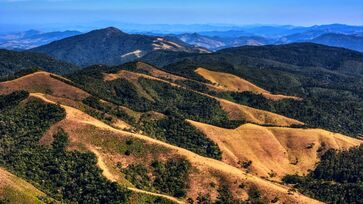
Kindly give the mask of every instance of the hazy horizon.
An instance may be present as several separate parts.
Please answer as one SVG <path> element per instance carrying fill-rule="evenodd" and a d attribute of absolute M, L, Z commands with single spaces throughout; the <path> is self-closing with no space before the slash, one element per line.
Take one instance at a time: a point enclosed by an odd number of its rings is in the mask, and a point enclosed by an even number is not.
<path fill-rule="evenodd" d="M 338 0 L 302 1 L 274 0 L 268 1 L 258 0 L 251 2 L 247 1 L 227 0 L 221 2 L 202 0 L 195 1 L 189 0 L 182 1 L 162 0 L 148 1 L 144 0 L 122 1 L 113 0 L 102 2 L 93 0 L 89 1 L 83 0 L 0 0 L 0 27 L 2 32 L 7 31 L 17 31 L 30 29 L 51 30 L 65 30 L 74 29 L 82 31 L 110 26 L 121 27 L 125 27 L 130 26 L 126 30 L 139 26 L 145 26 L 146 31 L 151 25 L 209 25 L 214 26 L 222 24 L 232 27 L 236 27 L 259 24 L 264 25 L 283 25 L 306 26 L 329 24 L 363 25 L 363 1 L 357 0 L 352 0 L 344 1 Z"/>

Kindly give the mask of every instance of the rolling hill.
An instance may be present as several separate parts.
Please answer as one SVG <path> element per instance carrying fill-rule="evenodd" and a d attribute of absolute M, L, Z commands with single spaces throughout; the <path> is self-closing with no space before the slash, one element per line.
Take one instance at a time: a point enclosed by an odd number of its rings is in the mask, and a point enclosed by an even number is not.
<path fill-rule="evenodd" d="M 129 34 L 123 32 L 113 27 L 97 30 L 96 30 L 83 34 L 67 38 L 44 45 L 36 48 L 30 49 L 30 51 L 40 53 L 46 54 L 60 60 L 75 64 L 81 66 L 86 66 L 96 64 L 118 65 L 119 64 L 137 59 L 152 51 L 157 50 L 183 51 L 188 52 L 208 52 L 207 50 L 176 42 L 171 41 L 161 37 L 152 37 L 143 35 Z"/>
<path fill-rule="evenodd" d="M 215 203 L 296 203 L 357 202 L 361 199 L 360 166 L 362 141 L 359 136 L 361 128 L 361 90 L 354 86 L 360 83 L 362 58 L 359 52 L 313 44 L 293 44 L 281 46 L 242 47 L 223 50 L 213 53 L 200 53 L 165 51 L 156 51 L 144 57 L 164 66 L 160 67 L 148 63 L 137 61 L 115 66 L 94 65 L 63 76 L 33 69 L 15 78 L 0 82 L 0 176 L 6 174 L 1 171 L 12 172 L 16 177 L 36 187 L 36 192 L 45 194 L 56 201 L 95 203 L 186 203 L 196 202 Z M 344 158 L 344 162 L 337 162 Z"/>
<path fill-rule="evenodd" d="M 362 89 L 363 55 L 359 52 L 340 48 L 308 43 L 295 43 L 297 44 L 260 46 L 246 46 L 221 50 L 217 52 L 208 54 L 201 54 L 166 52 L 155 52 L 145 56 L 142 60 L 146 62 L 160 66 L 165 70 L 200 81 L 205 80 L 194 72 L 200 67 L 207 68 L 208 70 L 232 74 L 248 81 L 274 94 L 280 94 L 300 97 L 304 100 L 299 102 L 295 101 L 274 102 L 266 100 L 257 95 L 238 93 L 233 92 L 221 94 L 217 92 L 217 96 L 229 99 L 235 102 L 282 114 L 299 120 L 312 127 L 322 127 L 334 132 L 338 132 L 354 136 L 363 135 L 360 111 L 362 107 L 361 102 L 363 94 Z M 325 117 L 314 117 L 315 113 Z"/>
<path fill-rule="evenodd" d="M 38 68 L 59 74 L 68 74 L 75 71 L 79 69 L 77 66 L 67 63 L 59 61 L 55 59 L 42 54 L 26 52 L 20 52 L 0 49 L 0 78 L 5 77 L 10 77 L 19 71 L 26 69 L 31 69 Z"/>
<path fill-rule="evenodd" d="M 177 158 L 184 158 L 189 162 L 192 167 L 188 175 L 191 179 L 186 192 L 187 198 L 196 199 L 201 194 L 210 194 L 213 200 L 217 199 L 219 193 L 223 187 L 225 191 L 233 193 L 228 199 L 247 199 L 251 190 L 257 188 L 261 195 L 252 199 L 261 199 L 272 200 L 278 198 L 278 200 L 295 203 L 319 203 L 297 193 L 289 196 L 287 188 L 252 175 L 246 175 L 242 169 L 236 168 L 217 160 L 206 158 L 179 147 L 174 146 L 148 136 L 133 133 L 128 131 L 116 129 L 101 121 L 81 111 L 85 105 L 82 105 L 81 97 L 76 97 L 73 95 L 79 93 L 76 88 L 56 76 L 55 80 L 60 80 L 61 85 L 66 92 L 55 95 L 49 92 L 45 94 L 44 90 L 38 89 L 42 94 L 35 92 L 30 94 L 30 101 L 37 99 L 53 104 L 60 103 L 65 110 L 66 114 L 65 118 L 57 123 L 48 130 L 40 140 L 41 145 L 54 145 L 55 140 L 53 136 L 61 128 L 68 133 L 70 142 L 68 147 L 69 151 L 77 149 L 82 151 L 90 151 L 96 153 L 98 160 L 98 166 L 103 169 L 103 175 L 112 181 L 115 181 L 121 185 L 129 186 L 129 190 L 135 192 L 135 185 L 143 190 L 136 190 L 137 193 L 151 195 L 158 196 L 174 202 L 180 202 L 171 197 L 163 196 L 168 194 L 174 196 L 179 194 L 171 194 L 156 185 L 151 188 L 147 187 L 146 183 L 142 184 L 138 184 L 132 175 L 134 165 L 144 164 L 146 169 L 154 168 L 151 164 L 148 168 L 148 162 L 158 160 L 162 163 Z M 10 86 L 9 83 L 17 84 L 25 80 L 31 80 L 31 78 L 44 77 L 51 77 L 48 73 L 37 72 L 31 75 L 0 84 L 0 88 L 6 85 L 15 91 L 23 88 L 16 86 Z M 60 86 L 53 82 L 48 84 L 49 89 L 55 89 Z M 120 177 L 120 169 L 126 174 L 125 178 Z M 240 182 L 244 183 L 244 189 L 238 188 Z M 217 187 L 208 187 L 212 181 Z M 130 156 L 124 156 L 129 150 Z M 158 176 L 157 172 L 153 172 L 154 176 Z M 239 181 L 234 185 L 235 181 Z"/>

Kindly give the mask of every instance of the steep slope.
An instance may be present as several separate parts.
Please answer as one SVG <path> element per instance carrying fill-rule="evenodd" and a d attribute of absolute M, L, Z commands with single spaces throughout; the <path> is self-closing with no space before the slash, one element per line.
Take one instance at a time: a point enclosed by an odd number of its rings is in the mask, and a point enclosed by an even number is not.
<path fill-rule="evenodd" d="M 204 50 L 190 46 L 181 45 L 172 41 L 167 40 L 161 37 L 153 37 L 142 35 L 137 35 L 124 33 L 116 28 L 110 27 L 105 29 L 95 30 L 88 33 L 75 36 L 53 42 L 49 44 L 32 49 L 30 51 L 46 54 L 55 58 L 61 60 L 82 66 L 85 66 L 95 64 L 102 64 L 115 65 L 134 60 L 143 56 L 146 54 L 155 50 L 183 51 L 188 52 L 207 52 Z M 99 42 L 96 44 L 93 42 Z"/>
<path fill-rule="evenodd" d="M 281 202 L 298 203 L 318 203 L 318 202 L 298 194 L 289 195 L 286 187 L 276 184 L 267 181 L 245 173 L 241 170 L 219 161 L 199 156 L 191 152 L 151 138 L 146 136 L 131 133 L 115 129 L 87 115 L 76 109 L 66 106 L 61 106 L 66 109 L 67 114 L 66 119 L 62 121 L 52 128 L 62 127 L 70 134 L 71 144 L 70 148 L 83 148 L 87 149 L 90 147 L 98 149 L 99 157 L 103 160 L 104 164 L 100 165 L 105 169 L 110 178 L 123 183 L 119 175 L 118 171 L 115 167 L 117 163 L 121 163 L 121 166 L 127 166 L 138 161 L 146 162 L 153 158 L 156 159 L 182 156 L 188 159 L 191 163 L 193 167 L 193 181 L 204 181 L 200 183 L 192 182 L 187 196 L 195 199 L 198 193 L 197 189 L 204 193 L 217 190 L 208 188 L 208 186 L 212 180 L 222 177 L 227 180 L 229 185 L 235 186 L 229 182 L 233 181 L 237 184 L 242 182 L 249 186 L 256 186 L 266 198 L 271 200 L 277 196 Z M 117 151 L 119 145 L 124 145 L 124 142 L 129 139 L 135 142 L 139 141 L 143 141 L 142 149 L 141 155 L 136 151 L 135 155 L 126 158 L 123 153 Z M 241 198 L 247 199 L 244 190 L 240 189 L 236 186 L 230 188 L 240 194 Z M 52 102 L 43 95 L 35 94 L 31 96 L 42 98 L 48 102 Z"/>
<path fill-rule="evenodd" d="M 11 204 L 39 204 L 46 203 L 45 201 L 47 198 L 46 194 L 42 192 L 29 183 L 19 178 L 5 170 L 0 167 L 0 202 L 3 202 Z"/>
<path fill-rule="evenodd" d="M 40 68 L 50 72 L 61 74 L 68 74 L 79 69 L 77 66 L 67 63 L 62 62 L 55 59 L 42 54 L 26 52 L 22 52 L 12 51 L 0 49 L 0 78 L 6 76 L 11 76 L 16 72 L 23 69 Z"/>
<path fill-rule="evenodd" d="M 315 164 L 319 161 L 319 156 L 329 149 L 345 150 L 351 147 L 357 146 L 363 143 L 362 140 L 355 139 L 339 134 L 333 133 L 319 129 L 304 129 L 292 128 L 266 127 L 250 124 L 245 124 L 235 129 L 226 129 L 193 121 L 188 121 L 202 131 L 206 135 L 218 144 L 223 153 L 223 161 L 231 165 L 238 167 L 244 166 L 257 175 L 267 177 L 279 179 L 288 174 L 298 174 L 303 175 L 308 173 L 308 171 L 315 168 Z M 249 160 L 253 162 L 248 165 Z"/>
<path fill-rule="evenodd" d="M 218 87 L 219 87 L 225 91 L 238 92 L 246 92 L 244 91 L 252 92 L 257 94 L 261 94 L 265 97 L 272 100 L 291 99 L 299 99 L 296 97 L 288 96 L 271 94 L 271 93 L 259 87 L 252 83 L 237 76 L 230 74 L 221 72 L 211 71 L 207 69 L 199 67 L 194 71 L 210 82 Z"/>

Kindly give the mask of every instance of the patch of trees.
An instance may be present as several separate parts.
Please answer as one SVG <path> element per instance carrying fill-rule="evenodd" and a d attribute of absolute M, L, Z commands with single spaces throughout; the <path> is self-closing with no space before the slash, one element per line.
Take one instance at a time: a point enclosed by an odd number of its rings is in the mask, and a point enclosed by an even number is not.
<path fill-rule="evenodd" d="M 322 157 L 315 170 L 312 171 L 306 176 L 289 175 L 283 178 L 284 183 L 293 184 L 298 190 L 307 195 L 328 203 L 363 203 L 363 145 L 360 146 L 346 151 L 338 152 L 335 150 L 328 150 Z"/>
<path fill-rule="evenodd" d="M 2 82 L 3 81 L 8 81 L 16 79 L 26 75 L 34 73 L 38 71 L 42 71 L 41 70 L 40 68 L 30 68 L 26 69 L 21 69 L 10 75 L 2 77 L 0 77 L 0 81 Z"/>
<path fill-rule="evenodd" d="M 4 109 L 5 108 L 11 106 L 9 107 L 16 105 L 23 100 L 29 97 L 29 93 L 25 91 L 17 91 L 6 95 L 0 95 L 0 110 Z"/>
<path fill-rule="evenodd" d="M 201 155 L 209 157 L 220 160 L 222 158 L 222 154 L 217 144 L 209 139 L 193 126 L 180 117 L 170 115 L 165 118 L 160 120 L 146 120 L 142 122 L 137 126 L 149 135 L 156 138 L 189 150 Z"/>
<path fill-rule="evenodd" d="M 68 136 L 63 130 L 59 130 L 54 136 L 54 141 L 51 147 L 42 146 L 38 142 L 48 128 L 53 124 L 61 120 L 65 117 L 65 112 L 61 107 L 53 104 L 46 104 L 37 100 L 31 100 L 16 106 L 19 101 L 17 97 L 12 97 L 7 96 L 10 105 L 2 109 L 0 113 L 0 165 L 17 175 L 29 181 L 53 198 L 66 203 L 121 203 L 127 201 L 129 191 L 109 181 L 101 175 L 101 171 L 96 166 L 97 161 L 95 156 L 90 153 L 83 153 L 76 151 L 66 151 L 65 147 L 68 145 Z"/>
<path fill-rule="evenodd" d="M 198 196 L 196 200 L 198 204 L 263 204 L 268 203 L 261 195 L 260 191 L 255 187 L 253 186 L 248 189 L 248 200 L 242 201 L 235 198 L 229 188 L 225 181 L 222 181 L 218 189 L 217 188 L 218 194 L 217 198 L 215 202 L 212 201 L 211 198 L 210 194 L 198 194 Z M 279 198 L 275 198 L 272 202 L 273 203 L 277 202 Z"/>
<path fill-rule="evenodd" d="M 172 196 L 179 197 L 185 197 L 188 187 L 188 176 L 190 171 L 191 165 L 186 159 L 182 158 L 174 158 L 168 160 L 164 162 L 160 161 L 153 161 L 148 167 L 143 164 L 130 164 L 127 168 L 123 169 L 123 173 L 125 174 L 127 179 L 131 181 L 136 187 L 141 188 L 147 190 L 155 190 L 159 192 L 168 194 Z"/>

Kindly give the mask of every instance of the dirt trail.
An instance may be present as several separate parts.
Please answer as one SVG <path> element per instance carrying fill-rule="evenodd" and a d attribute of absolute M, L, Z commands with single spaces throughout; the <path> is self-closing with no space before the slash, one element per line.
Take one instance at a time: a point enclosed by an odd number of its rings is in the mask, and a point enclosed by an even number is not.
<path fill-rule="evenodd" d="M 99 167 L 99 168 L 103 170 L 102 175 L 103 173 L 103 176 L 110 180 L 110 181 L 115 182 L 118 180 L 115 175 L 112 174 L 109 170 L 107 166 L 104 162 L 104 158 L 103 157 L 96 148 L 90 145 L 88 145 L 87 148 L 89 150 L 95 154 L 97 158 L 97 164 Z"/>
<path fill-rule="evenodd" d="M 88 145 L 87 148 L 89 150 L 95 154 L 97 158 L 97 164 L 100 169 L 102 169 L 102 172 L 103 176 L 113 182 L 117 182 L 118 179 L 117 178 L 115 175 L 111 173 L 104 161 L 104 159 L 101 153 L 94 147 L 90 145 Z M 184 204 L 185 202 L 179 200 L 174 197 L 162 194 L 156 193 L 151 192 L 139 189 L 132 187 L 127 187 L 129 190 L 140 193 L 151 195 L 159 197 L 165 198 L 179 204 Z"/>
<path fill-rule="evenodd" d="M 62 105 L 62 107 L 66 110 L 67 114 L 67 119 L 76 121 L 82 123 L 92 125 L 99 128 L 104 129 L 125 135 L 134 136 L 132 137 L 138 138 L 147 142 L 160 145 L 175 151 L 178 154 L 186 157 L 190 162 L 196 166 L 203 168 L 207 168 L 216 170 L 228 175 L 244 180 L 248 179 L 250 181 L 265 189 L 281 194 L 286 195 L 288 194 L 288 187 L 265 180 L 256 176 L 251 175 L 235 167 L 229 165 L 224 162 L 201 156 L 182 148 L 174 146 L 170 144 L 142 135 L 128 132 L 116 129 L 78 110 L 71 107 Z M 298 193 L 294 193 L 294 195 L 287 195 L 295 198 L 293 200 L 299 200 L 299 203 L 320 203 L 319 201 L 309 198 Z M 49 100 L 42 94 L 36 93 L 32 93 L 31 96 L 37 97 L 45 101 L 51 103 L 55 103 Z"/>

